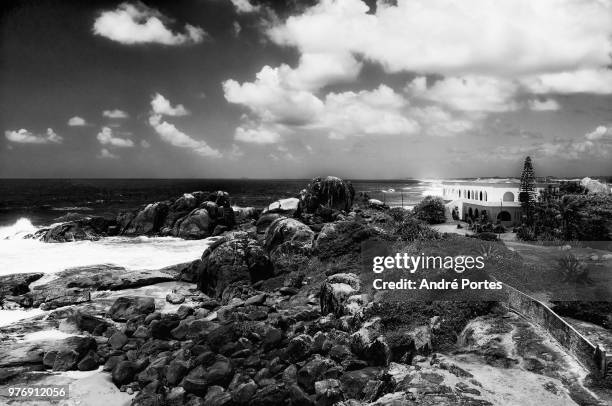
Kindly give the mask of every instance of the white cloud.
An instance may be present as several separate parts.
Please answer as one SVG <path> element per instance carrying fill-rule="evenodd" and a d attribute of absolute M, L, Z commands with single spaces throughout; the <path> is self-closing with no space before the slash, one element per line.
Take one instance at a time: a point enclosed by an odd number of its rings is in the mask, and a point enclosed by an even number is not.
<path fill-rule="evenodd" d="M 99 155 L 98 154 L 98 158 L 107 159 L 118 159 L 119 157 L 118 155 L 114 154 L 107 149 L 106 148 L 102 148 Z"/>
<path fill-rule="evenodd" d="M 140 143 L 141 147 L 147 149 L 145 148 L 150 148 L 151 144 L 146 140 L 141 140 Z"/>
<path fill-rule="evenodd" d="M 239 126 L 235 132 L 235 140 L 238 141 L 249 143 L 266 144 L 275 143 L 279 141 L 281 137 L 279 133 L 272 129 L 261 126 L 248 128 L 248 127 Z"/>
<path fill-rule="evenodd" d="M 550 99 L 542 100 L 542 101 L 536 99 L 528 101 L 528 105 L 529 109 L 536 111 L 555 111 L 561 108 L 560 104 L 554 99 Z"/>
<path fill-rule="evenodd" d="M 168 99 L 166 99 L 162 94 L 156 93 L 151 102 L 152 109 L 155 114 L 170 116 L 184 116 L 190 114 L 190 113 L 181 103 L 173 107 Z"/>
<path fill-rule="evenodd" d="M 405 116 L 403 109 L 409 104 L 403 97 L 384 84 L 371 91 L 364 90 L 357 92 L 330 93 L 325 98 L 324 110 L 311 127 L 324 129 L 333 138 L 344 138 L 348 136 L 413 134 L 419 131 L 420 127 L 416 121 Z"/>
<path fill-rule="evenodd" d="M 68 126 L 83 126 L 87 125 L 86 120 L 78 116 L 74 116 L 69 119 L 67 123 Z"/>
<path fill-rule="evenodd" d="M 237 13 L 250 13 L 258 11 L 261 7 L 257 5 L 253 5 L 249 0 L 231 0 L 232 3 L 236 9 Z"/>
<path fill-rule="evenodd" d="M 612 69 L 601 68 L 603 69 L 586 69 L 538 75 L 524 78 L 522 82 L 531 92 L 539 94 L 552 93 L 570 94 L 575 93 L 612 94 Z"/>
<path fill-rule="evenodd" d="M 128 148 L 134 146 L 134 142 L 128 138 L 122 138 L 114 136 L 112 129 L 109 127 L 102 127 L 101 131 L 97 134 L 97 138 L 101 145 L 108 145 L 116 147 Z"/>
<path fill-rule="evenodd" d="M 470 131 L 474 129 L 484 116 L 477 114 L 472 114 L 468 116 L 458 117 L 445 110 L 438 106 L 428 106 L 423 108 L 416 108 L 411 111 L 411 115 L 421 124 L 424 133 L 431 136 L 438 136 L 443 137 L 452 136 Z"/>
<path fill-rule="evenodd" d="M 224 94 L 227 101 L 231 103 L 244 105 L 264 121 L 271 121 L 290 124 L 297 124 L 309 122 L 323 109 L 323 102 L 310 92 L 304 90 L 292 88 L 283 78 L 283 68 L 272 68 L 266 65 L 256 76 L 256 81 L 240 84 L 234 80 L 226 80 L 223 84 Z"/>
<path fill-rule="evenodd" d="M 611 138 L 612 136 L 612 128 L 609 128 L 605 126 L 599 126 L 594 130 L 586 134 L 585 137 L 587 140 L 594 141 L 599 140 L 605 137 Z"/>
<path fill-rule="evenodd" d="M 461 77 L 448 77 L 438 81 L 427 87 L 425 77 L 417 77 L 405 89 L 413 96 L 444 105 L 456 110 L 495 112 L 509 111 L 517 109 L 517 103 L 513 100 L 518 89 L 518 85 L 512 81 L 482 76 L 465 76 Z"/>
<path fill-rule="evenodd" d="M 599 125 L 596 129 L 577 139 L 557 139 L 552 142 L 549 141 L 530 145 L 512 146 L 499 146 L 490 156 L 495 159 L 511 159 L 521 156 L 529 155 L 539 157 L 559 158 L 571 160 L 608 159 L 612 158 L 612 132 L 609 127 Z"/>
<path fill-rule="evenodd" d="M 48 128 L 45 134 L 34 134 L 26 129 L 14 130 L 5 131 L 5 136 L 8 141 L 17 143 L 32 144 L 48 144 L 53 143 L 58 144 L 63 142 L 63 138 L 55 133 L 53 129 Z"/>
<path fill-rule="evenodd" d="M 117 109 L 112 109 L 114 110 L 104 110 L 102 114 L 105 117 L 113 119 L 124 119 L 129 117 L 129 115 L 125 112 L 121 110 Z"/>
<path fill-rule="evenodd" d="M 323 0 L 300 15 L 291 17 L 268 30 L 270 37 L 278 44 L 295 46 L 303 53 L 350 53 L 362 55 L 368 60 L 379 63 L 389 72 L 405 71 L 436 73 L 453 76 L 464 74 L 516 75 L 572 70 L 578 67 L 592 68 L 605 66 L 610 63 L 612 24 L 611 6 L 609 1 L 525 0 L 472 0 L 468 2 L 444 0 L 398 0 L 394 6 L 391 2 L 378 2 L 375 14 L 371 13 L 367 5 L 361 0 Z"/>
<path fill-rule="evenodd" d="M 218 158 L 223 155 L 217 150 L 211 147 L 204 140 L 197 140 L 186 134 L 178 129 L 172 124 L 162 120 L 162 116 L 160 115 L 154 114 L 149 117 L 149 123 L 154 129 L 163 141 L 177 147 L 191 149 L 201 156 Z"/>
<path fill-rule="evenodd" d="M 141 2 L 133 3 L 121 3 L 115 10 L 102 12 L 94 22 L 93 31 L 96 34 L 117 42 L 130 45 L 152 43 L 167 45 L 178 45 L 202 42 L 207 35 L 203 29 L 189 24 L 184 25 L 184 33 L 175 33 L 164 24 L 173 21 L 162 14 L 158 10 L 148 7 Z"/>

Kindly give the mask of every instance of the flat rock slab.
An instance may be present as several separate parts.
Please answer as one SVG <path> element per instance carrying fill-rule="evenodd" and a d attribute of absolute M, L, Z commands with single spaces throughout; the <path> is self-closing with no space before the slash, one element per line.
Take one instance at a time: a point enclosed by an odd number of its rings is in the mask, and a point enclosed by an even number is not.
<path fill-rule="evenodd" d="M 29 285 L 33 282 L 41 278 L 44 274 L 42 273 L 22 273 L 18 274 L 12 274 L 0 276 L 0 302 L 7 296 L 12 296 L 21 295 L 29 291 Z"/>

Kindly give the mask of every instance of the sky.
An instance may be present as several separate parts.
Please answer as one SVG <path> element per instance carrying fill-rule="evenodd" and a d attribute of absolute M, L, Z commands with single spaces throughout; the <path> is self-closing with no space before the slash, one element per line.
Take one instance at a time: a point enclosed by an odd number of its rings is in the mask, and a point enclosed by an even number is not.
<path fill-rule="evenodd" d="M 274 1 L 234 0 L 128 1 L 76 1 L 29 0 L 13 2 L 3 10 L 0 25 L 0 177 L 187 178 L 306 178 L 328 174 L 355 179 L 517 176 L 527 155 L 531 156 L 538 176 L 612 175 L 612 0 L 373 0 Z"/>

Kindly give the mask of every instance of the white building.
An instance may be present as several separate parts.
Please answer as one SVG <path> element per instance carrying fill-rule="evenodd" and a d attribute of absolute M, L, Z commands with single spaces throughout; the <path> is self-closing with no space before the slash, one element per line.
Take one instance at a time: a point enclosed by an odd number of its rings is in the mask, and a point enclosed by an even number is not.
<path fill-rule="evenodd" d="M 455 208 L 462 220 L 482 218 L 483 212 L 494 223 L 499 221 L 505 226 L 510 226 L 520 224 L 522 214 L 519 199 L 519 191 L 520 183 L 516 181 L 497 182 L 461 181 L 447 181 L 442 183 L 443 187 L 443 198 L 447 201 L 446 206 L 451 211 Z M 558 183 L 537 183 L 536 188 L 536 194 L 549 187 L 558 188 Z"/>

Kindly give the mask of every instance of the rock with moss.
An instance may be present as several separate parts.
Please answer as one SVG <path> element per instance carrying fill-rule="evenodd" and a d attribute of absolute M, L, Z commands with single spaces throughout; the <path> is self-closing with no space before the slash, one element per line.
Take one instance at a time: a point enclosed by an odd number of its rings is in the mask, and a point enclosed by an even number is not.
<path fill-rule="evenodd" d="M 355 195 L 354 189 L 351 183 L 334 176 L 329 176 L 324 178 L 320 177 L 314 178 L 307 187 L 301 194 L 301 204 L 306 213 L 316 213 L 319 209 L 324 208 L 335 210 L 339 210 L 348 212 L 351 209 Z"/>

